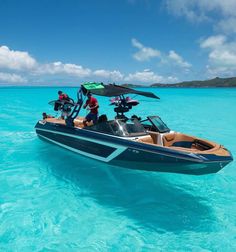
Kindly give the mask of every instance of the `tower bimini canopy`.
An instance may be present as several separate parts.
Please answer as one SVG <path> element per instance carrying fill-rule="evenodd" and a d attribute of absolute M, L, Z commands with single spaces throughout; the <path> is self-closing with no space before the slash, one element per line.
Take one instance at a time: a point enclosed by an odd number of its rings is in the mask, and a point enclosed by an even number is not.
<path fill-rule="evenodd" d="M 161 99 L 160 98 L 151 92 L 148 92 L 140 91 L 113 84 L 104 85 L 103 83 L 89 82 L 81 85 L 82 92 L 85 94 L 89 92 L 96 95 L 111 97 L 114 96 L 118 96 L 128 94 L 135 94 L 144 96 L 157 99 Z"/>

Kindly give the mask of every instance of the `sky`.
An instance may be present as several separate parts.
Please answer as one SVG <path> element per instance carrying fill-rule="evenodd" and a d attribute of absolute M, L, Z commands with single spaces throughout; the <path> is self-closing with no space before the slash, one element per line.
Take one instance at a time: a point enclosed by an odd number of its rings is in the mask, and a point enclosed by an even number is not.
<path fill-rule="evenodd" d="M 75 86 L 86 81 L 100 81 L 106 83 L 115 83 L 119 84 L 128 83 L 147 85 L 155 83 L 173 83 L 191 80 L 201 80 L 219 77 L 231 77 L 236 75 L 236 0 L 230 0 L 130 0 L 7 0 L 0 0 L 0 85 L 48 85 L 53 86 L 62 85 Z"/>

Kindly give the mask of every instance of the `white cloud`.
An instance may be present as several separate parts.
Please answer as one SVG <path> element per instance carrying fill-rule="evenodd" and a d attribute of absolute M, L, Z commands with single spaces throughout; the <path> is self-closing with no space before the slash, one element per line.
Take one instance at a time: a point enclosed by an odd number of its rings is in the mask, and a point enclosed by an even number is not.
<path fill-rule="evenodd" d="M 170 51 L 169 52 L 168 58 L 175 64 L 181 67 L 186 68 L 190 68 L 191 66 L 191 64 L 186 61 L 184 61 L 182 57 L 174 51 L 172 50 Z"/>
<path fill-rule="evenodd" d="M 0 83 L 5 83 L 3 84 L 8 83 L 27 83 L 27 80 L 21 76 L 13 73 L 14 74 L 8 73 L 0 72 Z"/>
<path fill-rule="evenodd" d="M 214 50 L 209 54 L 209 58 L 211 61 L 212 62 L 217 64 L 220 65 L 235 67 L 236 67 L 236 54 L 235 50 L 233 51 L 232 51 L 226 47 L 224 48 L 226 49 L 218 49 Z"/>
<path fill-rule="evenodd" d="M 140 50 L 134 54 L 133 55 L 134 58 L 138 61 L 147 61 L 151 59 L 151 58 L 160 57 L 161 54 L 160 51 L 157 50 L 149 47 L 146 47 L 137 40 L 133 38 L 131 42 L 132 42 L 132 45 L 138 49 Z"/>
<path fill-rule="evenodd" d="M 165 0 L 165 4 L 169 12 L 177 16 L 182 16 L 191 21 L 195 23 L 200 22 L 208 21 L 208 24 L 212 26 L 214 32 L 220 33 L 220 35 L 211 36 L 205 39 L 200 41 L 200 48 L 208 52 L 208 63 L 206 67 L 207 73 L 211 76 L 231 76 L 236 74 L 236 37 L 235 39 L 236 31 L 236 0 L 224 0 L 226 1 L 218 0 L 200 0 Z"/>
<path fill-rule="evenodd" d="M 69 77 L 79 80 L 83 79 L 101 79 L 110 82 L 139 82 L 146 83 L 165 82 L 169 83 L 177 81 L 177 78 L 171 76 L 167 77 L 164 77 L 155 73 L 149 69 L 146 69 L 140 72 L 138 71 L 134 73 L 129 73 L 125 75 L 118 70 L 108 70 L 104 69 L 92 70 L 90 68 L 86 68 L 80 65 L 69 63 L 64 63 L 60 61 L 45 64 L 37 62 L 36 60 L 30 56 L 28 52 L 10 50 L 7 46 L 2 46 L 0 49 L 0 70 L 8 70 L 6 71 L 0 72 L 0 83 L 27 83 L 27 79 L 29 79 L 31 83 L 39 83 L 47 82 L 47 80 L 51 78 L 50 75 L 57 76 L 57 78 L 66 80 Z M 137 54 L 137 58 L 140 60 L 146 60 L 152 57 L 160 56 L 160 52 L 154 49 L 145 47 L 139 42 L 136 39 L 132 40 L 134 46 L 140 50 Z M 187 63 L 178 54 L 171 50 L 170 56 L 176 63 L 186 67 Z M 14 73 L 15 71 L 24 73 L 24 77 L 18 74 Z"/>
<path fill-rule="evenodd" d="M 135 39 L 132 39 L 132 45 L 140 50 L 132 56 L 139 61 L 146 61 L 153 57 L 157 57 L 161 59 L 161 64 L 172 64 L 179 67 L 187 69 L 191 67 L 192 65 L 186 61 L 178 54 L 173 50 L 170 50 L 168 54 L 162 53 L 158 50 L 152 48 L 144 47 L 142 43 Z"/>
<path fill-rule="evenodd" d="M 119 81 L 123 80 L 124 75 L 119 71 L 115 70 L 114 71 L 110 71 L 102 69 L 98 70 L 97 70 L 93 72 L 94 75 L 101 78 L 104 78 L 112 82 Z"/>
<path fill-rule="evenodd" d="M 30 56 L 28 52 L 19 51 L 15 51 L 10 49 L 6 46 L 0 46 L 0 69 L 14 70 L 19 71 L 27 71 L 28 74 L 37 75 L 43 75 L 48 74 L 52 75 L 61 74 L 65 74 L 69 76 L 85 77 L 91 75 L 92 71 L 88 68 L 85 68 L 79 65 L 69 63 L 55 62 L 46 64 L 42 64 L 38 63 L 35 59 Z"/>
<path fill-rule="evenodd" d="M 224 35 L 219 35 L 215 36 L 211 36 L 204 40 L 202 40 L 200 44 L 201 48 L 216 48 L 223 45 L 227 39 Z"/>
<path fill-rule="evenodd" d="M 226 37 L 222 35 L 217 35 L 219 36 L 213 36 L 209 37 L 204 40 L 201 41 L 200 46 L 202 48 L 206 50 L 208 50 L 208 57 L 209 65 L 207 65 L 207 72 L 211 75 L 232 75 L 236 73 L 236 42 L 229 42 Z"/>
<path fill-rule="evenodd" d="M 6 46 L 0 46 L 0 68 L 16 70 L 28 70 L 33 68 L 37 65 L 36 60 L 29 55 L 28 52 L 18 51 L 11 50 Z"/>
<path fill-rule="evenodd" d="M 177 16 L 184 16 L 189 20 L 193 22 L 197 21 L 197 22 L 201 21 L 208 20 L 208 19 L 204 12 L 198 7 L 198 3 L 199 4 L 197 0 L 187 1 L 189 0 L 166 0 L 165 3 L 166 6 L 169 12 Z"/>
<path fill-rule="evenodd" d="M 222 31 L 224 31 L 224 33 L 229 34 L 236 33 L 236 17 L 228 17 L 230 18 L 222 19 L 217 25 L 217 30 Z"/>
<path fill-rule="evenodd" d="M 190 21 L 195 22 L 193 23 L 200 22 L 209 21 L 213 24 L 214 28 L 220 31 L 226 33 L 231 32 L 236 32 L 236 11 L 235 13 L 236 5 L 236 0 L 224 0 L 226 1 L 218 0 L 187 0 L 165 0 L 164 4 L 165 4 L 169 12 L 177 16 L 184 16 Z"/>
<path fill-rule="evenodd" d="M 177 81 L 177 78 L 175 77 L 170 76 L 168 77 L 164 77 L 160 75 L 158 75 L 148 69 L 145 69 L 145 70 L 141 72 L 137 72 L 128 74 L 129 75 L 124 78 L 124 81 L 129 82 L 138 82 L 151 83 L 149 84 L 156 83 L 172 83 Z"/>
<path fill-rule="evenodd" d="M 217 35 L 219 36 L 213 36 L 209 37 L 201 42 L 200 45 L 201 48 L 208 49 L 209 51 L 208 57 L 211 64 L 221 66 L 228 66 L 235 67 L 236 69 L 236 43 L 234 42 L 228 42 L 226 37 L 222 35 Z"/>
<path fill-rule="evenodd" d="M 41 64 L 38 69 L 35 70 L 36 73 L 41 74 L 49 74 L 53 75 L 58 74 L 64 74 L 72 76 L 83 77 L 89 76 L 91 74 L 91 70 L 88 68 L 83 68 L 82 66 L 74 64 L 69 63 L 65 63 L 65 64 L 59 61 L 60 62 L 55 62 L 47 64 Z"/>
<path fill-rule="evenodd" d="M 206 67 L 206 71 L 209 77 L 212 78 L 212 77 L 225 76 L 231 77 L 232 76 L 235 74 L 235 69 L 227 67 L 221 66 L 217 66 L 207 65 Z"/>

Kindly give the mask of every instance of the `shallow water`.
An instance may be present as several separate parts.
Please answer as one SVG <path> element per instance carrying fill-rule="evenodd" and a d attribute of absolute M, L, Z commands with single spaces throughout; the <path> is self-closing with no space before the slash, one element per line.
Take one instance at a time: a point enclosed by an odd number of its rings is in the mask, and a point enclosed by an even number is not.
<path fill-rule="evenodd" d="M 0 120 L 0 157 L 2 161 L 0 167 L 0 251 L 236 251 L 236 165 L 235 161 L 216 174 L 201 176 L 194 176 L 136 171 L 109 166 L 106 164 L 83 157 L 38 139 L 34 131 L 34 126 L 44 110 L 54 115 L 53 109 L 47 103 L 57 97 L 57 88 L 0 88 L 1 115 Z M 218 142 L 224 145 L 236 156 L 236 89 L 148 89 L 161 97 L 160 101 L 139 97 L 135 97 L 142 103 L 129 114 L 147 115 L 160 115 L 170 128 Z M 107 98 L 98 97 L 100 105 L 100 113 L 113 114 Z M 75 97 L 76 88 L 63 88 L 70 96 Z"/>

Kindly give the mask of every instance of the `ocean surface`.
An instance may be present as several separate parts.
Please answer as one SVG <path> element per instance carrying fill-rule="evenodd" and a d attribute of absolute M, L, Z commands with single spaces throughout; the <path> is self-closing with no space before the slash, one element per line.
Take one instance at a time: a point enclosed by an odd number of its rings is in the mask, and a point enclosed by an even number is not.
<path fill-rule="evenodd" d="M 57 90 L 61 89 L 72 97 L 76 97 L 76 88 L 15 88 L 0 88 L 0 236 L 0 251 L 43 251 L 47 252 L 60 251 L 162 251 L 236 251 L 236 165 L 235 161 L 216 174 L 197 176 L 137 171 L 115 167 L 84 157 L 41 140 L 35 135 L 34 126 L 44 112 L 56 115 L 48 101 L 57 99 Z M 236 89 L 225 88 L 193 89 L 168 89 L 148 88 L 147 91 L 152 91 L 162 98 L 158 101 L 139 96 L 140 105 L 134 108 L 130 115 L 137 114 L 143 117 L 147 115 L 159 115 L 167 124 L 172 129 L 212 140 L 226 146 L 236 159 Z M 111 118 L 114 114 L 108 98 L 98 97 L 100 105 L 100 114 L 107 113 Z"/>

